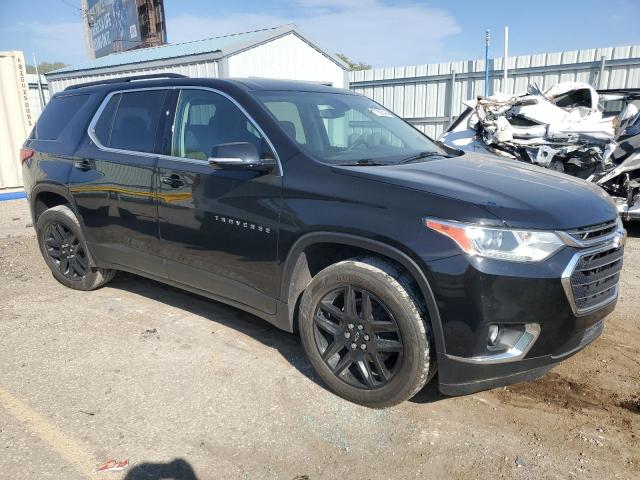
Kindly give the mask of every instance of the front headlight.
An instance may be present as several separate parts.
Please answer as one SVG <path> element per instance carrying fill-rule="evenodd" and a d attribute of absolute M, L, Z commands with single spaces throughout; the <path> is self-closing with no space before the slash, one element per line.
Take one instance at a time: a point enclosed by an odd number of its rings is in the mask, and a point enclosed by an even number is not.
<path fill-rule="evenodd" d="M 554 232 L 538 231 L 530 231 L 488 227 L 464 224 L 458 222 L 427 219 L 425 221 L 426 226 L 454 240 L 463 251 L 470 255 L 476 255 L 489 258 L 517 262 L 539 262 L 550 257 L 566 244 Z"/>

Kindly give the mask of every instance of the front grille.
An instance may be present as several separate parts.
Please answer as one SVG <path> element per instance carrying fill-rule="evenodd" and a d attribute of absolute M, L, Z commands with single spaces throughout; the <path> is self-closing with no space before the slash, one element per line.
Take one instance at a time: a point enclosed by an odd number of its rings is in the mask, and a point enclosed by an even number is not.
<path fill-rule="evenodd" d="M 624 248 L 622 246 L 591 253 L 586 253 L 580 256 L 570 276 L 570 282 L 573 299 L 576 309 L 580 313 L 594 309 L 611 301 L 617 296 L 620 273 L 622 268 Z"/>
<path fill-rule="evenodd" d="M 580 228 L 568 231 L 567 233 L 576 240 L 580 242 L 590 242 L 606 236 L 616 231 L 618 226 L 616 219 L 603 223 Z"/>

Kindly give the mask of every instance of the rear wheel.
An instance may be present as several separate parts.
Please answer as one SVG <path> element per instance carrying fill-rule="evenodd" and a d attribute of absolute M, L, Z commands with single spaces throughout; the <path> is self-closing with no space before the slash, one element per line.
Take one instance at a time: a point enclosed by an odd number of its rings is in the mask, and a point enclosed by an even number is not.
<path fill-rule="evenodd" d="M 300 310 L 300 333 L 305 350 L 318 375 L 339 395 L 351 401 L 373 407 L 391 406 L 410 398 L 422 388 L 435 372 L 435 352 L 433 348 L 430 325 L 411 288 L 403 279 L 400 271 L 389 264 L 373 257 L 339 262 L 324 269 L 315 276 L 303 295 Z"/>
<path fill-rule="evenodd" d="M 37 220 L 37 236 L 41 252 L 54 277 L 65 286 L 80 290 L 92 290 L 103 285 L 113 278 L 116 270 L 103 269 L 89 266 L 88 249 L 77 218 L 68 205 L 58 205 L 43 212 Z"/>

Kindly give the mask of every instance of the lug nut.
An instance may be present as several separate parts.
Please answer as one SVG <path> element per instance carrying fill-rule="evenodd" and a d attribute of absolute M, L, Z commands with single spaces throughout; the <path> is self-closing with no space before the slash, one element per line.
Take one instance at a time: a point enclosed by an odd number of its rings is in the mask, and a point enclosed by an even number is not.
<path fill-rule="evenodd" d="M 363 325 L 359 324 L 357 328 L 359 329 L 357 330 L 363 330 Z"/>
<path fill-rule="evenodd" d="M 351 335 L 350 332 L 345 332 L 344 334 L 345 338 L 349 339 Z"/>
<path fill-rule="evenodd" d="M 364 343 L 360 345 L 361 350 L 366 350 L 367 346 L 366 348 L 366 343 L 365 345 Z"/>
<path fill-rule="evenodd" d="M 366 335 L 364 335 L 364 340 L 367 341 L 370 339 L 369 335 L 364 334 Z"/>
<path fill-rule="evenodd" d="M 351 329 L 353 329 L 354 328 L 354 324 L 350 323 L 349 325 L 348 323 L 348 328 Z"/>
<path fill-rule="evenodd" d="M 357 344 L 356 343 L 352 343 L 351 346 L 352 349 L 356 349 L 357 348 Z"/>

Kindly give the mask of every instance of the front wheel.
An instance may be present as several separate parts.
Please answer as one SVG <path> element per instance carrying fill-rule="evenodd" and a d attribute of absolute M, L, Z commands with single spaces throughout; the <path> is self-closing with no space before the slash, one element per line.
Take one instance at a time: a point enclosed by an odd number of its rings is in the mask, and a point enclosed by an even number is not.
<path fill-rule="evenodd" d="M 339 262 L 324 269 L 315 276 L 303 295 L 300 307 L 300 334 L 304 348 L 316 372 L 338 395 L 353 402 L 373 407 L 392 406 L 410 398 L 418 392 L 435 373 L 435 353 L 429 321 L 423 313 L 412 289 L 403 278 L 400 270 L 385 262 L 372 257 Z"/>

